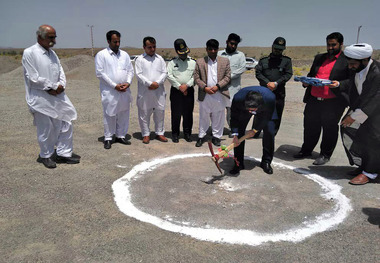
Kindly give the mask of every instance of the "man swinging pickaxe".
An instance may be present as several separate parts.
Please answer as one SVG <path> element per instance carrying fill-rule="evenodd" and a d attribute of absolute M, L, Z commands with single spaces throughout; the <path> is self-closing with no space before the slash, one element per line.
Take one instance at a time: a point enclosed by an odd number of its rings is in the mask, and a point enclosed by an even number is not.
<path fill-rule="evenodd" d="M 269 143 L 268 150 L 264 151 L 263 157 L 260 166 L 265 172 L 269 174 L 273 173 L 270 163 L 273 157 L 275 128 L 274 121 L 278 119 L 278 116 L 275 107 L 276 98 L 273 92 L 269 88 L 258 86 L 250 86 L 242 89 L 235 94 L 231 106 L 231 132 L 234 136 L 233 143 L 215 154 L 210 143 L 209 146 L 213 161 L 221 174 L 222 172 L 218 162 L 220 158 L 228 157 L 228 152 L 234 148 L 234 152 L 235 166 L 229 173 L 233 175 L 238 173 L 244 168 L 244 151 L 245 139 L 252 137 L 256 134 L 257 130 L 262 130 L 274 137 L 269 142 L 265 141 L 265 143 Z M 255 115 L 254 124 L 253 123 L 254 129 L 250 130 L 246 132 L 247 125 L 253 115 Z"/>

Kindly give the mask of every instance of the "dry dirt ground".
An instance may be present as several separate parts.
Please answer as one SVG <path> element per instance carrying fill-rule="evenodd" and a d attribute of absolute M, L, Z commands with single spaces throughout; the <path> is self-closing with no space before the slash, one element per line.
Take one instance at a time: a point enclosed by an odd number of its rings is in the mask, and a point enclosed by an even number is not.
<path fill-rule="evenodd" d="M 61 59 L 68 79 L 67 92 L 78 112 L 78 118 L 74 124 L 74 151 L 82 156 L 81 163 L 76 165 L 59 164 L 56 169 L 48 170 L 36 161 L 39 150 L 36 138 L 36 131 L 26 105 L 22 67 L 0 74 L 1 141 L 0 218 L 0 262 L 251 262 L 380 262 L 380 198 L 378 182 L 360 186 L 352 186 L 348 184 L 350 177 L 344 174 L 350 169 L 340 141 L 330 162 L 326 166 L 316 167 L 311 164 L 318 155 L 318 146 L 310 159 L 294 160 L 291 156 L 298 151 L 302 143 L 303 91 L 299 84 L 290 81 L 287 87 L 286 105 L 281 128 L 276 138 L 274 175 L 267 175 L 258 166 L 257 160 L 252 159 L 246 160 L 246 169 L 237 177 L 232 177 L 226 172 L 221 177 L 208 156 L 179 159 L 142 172 L 129 181 L 131 198 L 135 206 L 142 211 L 174 224 L 184 224 L 204 229 L 245 229 L 273 235 L 301 227 L 311 221 L 318 221 L 320 215 L 326 212 L 334 212 L 336 200 L 323 198 L 324 189 L 317 183 L 285 166 L 305 169 L 342 188 L 341 193 L 348 198 L 351 208 L 342 223 L 298 242 L 284 241 L 263 243 L 256 246 L 204 241 L 179 233 L 164 230 L 152 224 L 135 219 L 131 211 L 121 212 L 114 199 L 112 184 L 143 162 L 178 155 L 208 153 L 207 144 L 200 148 L 181 139 L 179 143 L 152 141 L 147 145 L 142 144 L 135 103 L 132 108 L 129 135 L 132 145 L 128 146 L 113 144 L 111 150 L 104 150 L 98 138 L 102 136 L 102 112 L 99 93 L 98 82 L 95 76 L 93 58 L 83 55 Z M 246 143 L 246 155 L 261 159 L 261 139 L 252 139 Z M 258 85 L 253 73 L 248 71 L 243 76 L 243 86 Z M 166 134 L 170 139 L 170 104 L 168 100 L 165 123 Z M 198 106 L 196 102 L 194 117 L 193 140 L 197 138 L 198 122 Z M 234 163 L 230 158 L 220 162 L 223 171 L 228 171 Z M 137 88 L 135 80 L 131 90 L 136 96 Z M 225 134 L 223 143 L 227 145 L 231 141 Z M 166 82 L 165 87 L 169 93 L 170 86 Z"/>

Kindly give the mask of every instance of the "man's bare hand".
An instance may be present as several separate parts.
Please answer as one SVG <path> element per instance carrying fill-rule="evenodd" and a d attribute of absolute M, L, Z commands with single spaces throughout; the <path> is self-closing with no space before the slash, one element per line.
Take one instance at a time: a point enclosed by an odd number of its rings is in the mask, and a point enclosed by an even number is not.
<path fill-rule="evenodd" d="M 128 89 L 130 86 L 130 84 L 128 83 L 122 83 L 122 86 L 126 89 Z"/>
<path fill-rule="evenodd" d="M 59 85 L 56 91 L 57 94 L 59 94 L 63 92 L 64 92 L 65 89 L 64 88 L 62 85 Z"/>
<path fill-rule="evenodd" d="M 267 88 L 269 88 L 272 92 L 276 87 L 276 86 L 275 82 L 270 82 L 267 84 Z"/>
<path fill-rule="evenodd" d="M 120 84 L 121 86 L 120 85 L 120 90 L 118 91 L 123 92 L 127 92 L 125 91 L 129 88 L 130 84 L 128 83 L 124 83 Z"/>
<path fill-rule="evenodd" d="M 183 84 L 179 86 L 179 90 L 186 96 L 187 95 L 187 91 L 188 87 L 187 84 Z"/>
<path fill-rule="evenodd" d="M 156 82 L 153 82 L 149 87 L 150 90 L 154 90 L 158 88 L 159 86 L 160 85 Z"/>
<path fill-rule="evenodd" d="M 237 136 L 236 135 L 233 137 L 233 141 L 232 141 L 234 145 L 234 147 L 238 147 L 240 144 L 240 143 Z"/>
<path fill-rule="evenodd" d="M 213 91 L 211 87 L 205 87 L 205 89 L 204 89 L 206 93 L 210 94 L 214 94 L 216 92 Z"/>
<path fill-rule="evenodd" d="M 57 91 L 52 89 L 46 91 L 51 95 L 55 96 L 58 95 Z"/>
<path fill-rule="evenodd" d="M 210 88 L 212 89 L 215 94 L 219 89 L 217 86 L 214 86 Z"/>
<path fill-rule="evenodd" d="M 341 124 L 343 127 L 347 127 L 352 126 L 350 125 L 356 121 L 350 116 L 348 116 L 343 120 L 342 119 Z"/>
<path fill-rule="evenodd" d="M 339 81 L 334 80 L 333 79 L 332 84 L 326 85 L 330 88 L 335 88 L 339 87 L 340 84 Z"/>
<path fill-rule="evenodd" d="M 252 138 L 256 133 L 256 131 L 254 130 L 249 130 L 246 135 L 248 135 L 248 138 Z"/>
<path fill-rule="evenodd" d="M 115 88 L 117 91 L 121 91 L 122 89 L 122 84 L 117 84 L 115 87 Z"/>

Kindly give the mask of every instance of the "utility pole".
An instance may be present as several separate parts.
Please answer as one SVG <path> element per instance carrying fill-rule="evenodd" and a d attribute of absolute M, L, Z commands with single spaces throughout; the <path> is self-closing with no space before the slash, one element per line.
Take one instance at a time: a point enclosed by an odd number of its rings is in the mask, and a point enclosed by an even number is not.
<path fill-rule="evenodd" d="M 356 43 L 359 43 L 359 38 L 360 30 L 362 26 L 360 25 L 358 28 L 357 36 L 357 40 Z"/>
<path fill-rule="evenodd" d="M 91 36 L 91 40 L 92 52 L 92 57 L 94 57 L 94 49 L 93 34 L 93 27 L 95 26 L 91 25 L 87 25 L 87 27 L 90 27 Z"/>

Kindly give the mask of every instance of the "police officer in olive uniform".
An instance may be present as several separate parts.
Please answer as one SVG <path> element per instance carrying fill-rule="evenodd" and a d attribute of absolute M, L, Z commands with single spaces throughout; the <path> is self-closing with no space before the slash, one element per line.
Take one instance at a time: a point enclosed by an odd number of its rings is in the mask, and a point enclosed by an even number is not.
<path fill-rule="evenodd" d="M 177 39 L 174 43 L 174 47 L 178 56 L 177 58 L 173 58 L 168 64 L 167 68 L 168 74 L 168 79 L 171 84 L 170 98 L 171 104 L 171 110 L 172 140 L 175 144 L 179 142 L 179 138 L 181 117 L 183 118 L 183 125 L 184 139 L 188 142 L 192 142 L 191 136 L 193 121 L 194 97 L 194 76 L 193 78 L 196 62 L 187 55 L 190 51 L 183 39 Z"/>
<path fill-rule="evenodd" d="M 256 78 L 259 80 L 260 86 L 266 87 L 272 91 L 276 96 L 276 109 L 278 118 L 268 123 L 267 127 L 263 129 L 263 158 L 262 162 L 267 169 L 263 168 L 267 173 L 273 169 L 269 166 L 273 158 L 274 148 L 274 138 L 278 131 L 280 126 L 282 114 L 283 113 L 285 98 L 285 85 L 287 81 L 289 81 L 293 74 L 291 58 L 283 55 L 282 54 L 286 47 L 286 40 L 282 37 L 277 37 L 274 41 L 272 47 L 272 51 L 270 55 L 261 59 L 255 69 L 256 73 Z"/>

